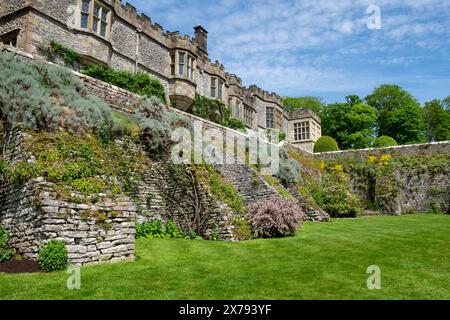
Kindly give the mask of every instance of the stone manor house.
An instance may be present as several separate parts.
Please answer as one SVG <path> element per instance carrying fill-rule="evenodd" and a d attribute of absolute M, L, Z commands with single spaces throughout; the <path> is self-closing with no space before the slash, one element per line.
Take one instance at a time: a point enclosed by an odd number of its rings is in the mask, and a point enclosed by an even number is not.
<path fill-rule="evenodd" d="M 167 99 L 173 107 L 186 111 L 192 106 L 196 93 L 214 99 L 219 99 L 232 109 L 233 117 L 242 120 L 249 129 L 276 129 L 285 133 L 289 142 L 309 151 L 321 135 L 321 122 L 319 117 L 310 110 L 299 110 L 287 113 L 283 108 L 283 100 L 278 94 L 265 91 L 255 85 L 244 87 L 241 80 L 238 76 L 226 72 L 224 66 L 217 61 L 211 62 L 208 53 L 208 33 L 201 25 L 194 28 L 195 34 L 194 38 L 174 32 L 165 31 L 159 24 L 155 23 L 145 14 L 138 15 L 136 8 L 128 3 L 122 4 L 120 0 L 0 0 L 0 43 L 14 46 L 30 54 L 39 55 L 39 47 L 54 40 L 82 54 L 88 63 L 100 63 L 116 69 L 148 72 L 165 86 L 168 95 Z"/>

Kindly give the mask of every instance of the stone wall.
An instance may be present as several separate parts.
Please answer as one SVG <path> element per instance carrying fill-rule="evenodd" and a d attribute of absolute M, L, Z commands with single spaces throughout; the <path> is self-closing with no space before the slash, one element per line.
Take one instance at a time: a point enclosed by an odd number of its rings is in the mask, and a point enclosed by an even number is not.
<path fill-rule="evenodd" d="M 60 240 L 66 243 L 70 262 L 78 265 L 97 264 L 103 262 L 113 262 L 134 259 L 135 227 L 136 207 L 129 198 L 122 196 L 111 197 L 106 194 L 91 195 L 88 199 L 77 193 L 72 193 L 70 200 L 58 197 L 51 184 L 41 177 L 19 184 L 8 183 L 0 186 L 0 222 L 8 231 L 11 235 L 11 245 L 27 259 L 37 259 L 41 246 L 51 240 Z M 22 142 L 27 139 L 27 135 L 18 130 L 13 130 L 6 138 L 6 159 L 11 163 L 33 161 L 33 157 L 24 150 Z"/>
<path fill-rule="evenodd" d="M 359 195 L 367 203 L 372 203 L 381 207 L 377 209 L 386 214 L 390 214 L 399 215 L 407 213 L 413 213 L 439 212 L 450 213 L 450 164 L 440 168 L 438 172 L 430 168 L 424 167 L 401 167 L 397 168 L 390 174 L 374 176 L 368 177 L 367 172 L 349 171 L 350 182 L 354 193 Z"/>
<path fill-rule="evenodd" d="M 425 144 L 407 145 L 374 149 L 375 148 L 342 151 L 319 153 L 314 154 L 314 158 L 321 160 L 353 159 L 366 159 L 370 156 L 375 156 L 379 157 L 388 154 L 393 157 L 404 156 L 415 156 L 437 154 L 443 153 L 450 154 L 450 141 L 445 141 L 443 142 L 429 143 Z"/>
<path fill-rule="evenodd" d="M 205 223 L 201 235 L 208 239 L 215 233 L 219 240 L 230 241 L 236 240 L 235 239 L 231 222 L 234 213 L 226 204 L 219 201 L 209 192 L 207 187 L 203 185 L 197 180 L 191 180 L 196 177 L 195 173 L 189 167 L 174 165 L 166 161 L 159 160 L 152 163 L 137 191 L 136 196 L 134 200 L 138 207 L 137 218 L 140 223 L 148 221 L 160 220 L 166 222 L 169 220 L 175 221 L 180 228 L 185 231 L 189 231 L 189 225 L 196 212 L 197 208 L 203 211 L 205 218 Z M 194 182 L 196 188 L 194 191 Z"/>

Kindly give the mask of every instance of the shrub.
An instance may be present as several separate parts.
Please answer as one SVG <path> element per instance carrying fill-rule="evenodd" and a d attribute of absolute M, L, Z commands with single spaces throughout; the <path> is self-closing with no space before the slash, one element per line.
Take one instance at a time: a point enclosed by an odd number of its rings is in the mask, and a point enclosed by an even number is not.
<path fill-rule="evenodd" d="M 4 227 L 0 225 L 0 262 L 5 262 L 11 260 L 15 253 L 15 251 L 9 247 L 9 246 L 8 242 L 10 238 L 8 233 L 4 228 Z"/>
<path fill-rule="evenodd" d="M 100 65 L 94 65 L 84 68 L 83 73 L 87 75 L 109 83 L 117 86 L 121 88 L 146 97 L 157 97 L 161 102 L 165 102 L 165 89 L 159 80 L 153 78 L 146 73 L 142 72 L 133 73 L 135 72 L 113 70 L 113 69 Z"/>
<path fill-rule="evenodd" d="M 252 227 L 254 236 L 266 238 L 294 235 L 300 226 L 300 222 L 304 215 L 302 211 L 295 202 L 288 200 L 279 199 L 272 201 L 266 201 L 266 200 L 257 202 L 249 206 L 249 221 Z"/>
<path fill-rule="evenodd" d="M 49 243 L 42 247 L 41 251 L 39 253 L 38 261 L 41 269 L 47 272 L 58 271 L 62 270 L 66 268 L 68 263 L 68 254 L 66 246 L 64 242 L 52 240 Z"/>
<path fill-rule="evenodd" d="M 87 95 L 83 82 L 67 69 L 62 67 L 52 66 L 37 60 L 28 61 L 8 53 L 2 53 L 0 57 L 0 84 L 0 119 L 13 127 L 20 123 L 26 128 L 53 131 L 61 127 L 71 132 L 81 133 L 92 132 L 105 138 L 114 131 L 115 125 L 110 107 L 105 103 L 96 97 Z"/>
<path fill-rule="evenodd" d="M 375 139 L 373 146 L 375 148 L 380 148 L 396 146 L 398 145 L 396 141 L 396 140 L 391 137 L 387 136 L 381 136 Z"/>
<path fill-rule="evenodd" d="M 74 50 L 68 48 L 57 42 L 53 40 L 51 41 L 50 42 L 50 46 L 46 48 L 41 48 L 41 52 L 42 50 L 49 60 L 52 60 L 54 55 L 57 55 L 61 57 L 66 65 L 73 67 L 82 63 L 82 58 L 81 54 L 80 54 Z"/>
<path fill-rule="evenodd" d="M 7 179 L 8 175 L 8 166 L 5 160 L 0 159 L 0 184 Z"/>
<path fill-rule="evenodd" d="M 249 222 L 249 221 L 243 218 L 235 217 L 232 222 L 233 227 L 234 225 L 233 233 L 237 240 L 241 241 L 246 240 L 252 239 L 252 227 Z"/>
<path fill-rule="evenodd" d="M 240 120 L 232 117 L 232 112 L 231 108 L 225 106 L 225 105 L 221 100 L 212 99 L 196 94 L 195 100 L 192 109 L 192 114 L 201 118 L 238 131 L 247 132 L 247 129 L 244 123 Z"/>
<path fill-rule="evenodd" d="M 154 220 L 155 221 L 150 221 L 142 223 L 143 224 L 137 223 L 136 226 L 136 238 L 138 239 L 142 238 L 155 239 L 168 239 L 183 238 L 183 234 L 181 230 L 177 226 L 173 220 L 169 220 L 165 226 L 162 221 Z"/>
<path fill-rule="evenodd" d="M 362 205 L 360 199 L 352 193 L 348 178 L 344 173 L 335 174 L 329 173 L 325 173 L 320 184 L 319 189 L 314 189 L 313 195 L 318 204 L 328 213 L 333 217 L 356 217 L 362 210 Z"/>
<path fill-rule="evenodd" d="M 189 125 L 186 119 L 171 111 L 159 100 L 155 97 L 150 97 L 142 100 L 135 110 L 132 116 L 141 130 L 141 137 L 150 151 L 167 151 L 173 143 L 171 139 L 172 130 L 177 126 L 183 126 L 189 128 Z"/>
<path fill-rule="evenodd" d="M 283 149 L 280 149 L 280 156 L 279 171 L 277 175 L 278 179 L 285 185 L 295 184 L 301 182 L 300 164 L 294 159 L 290 157 L 287 151 Z"/>
<path fill-rule="evenodd" d="M 336 140 L 331 137 L 327 136 L 322 136 L 322 137 L 318 139 L 314 146 L 314 151 L 315 153 L 326 152 L 338 151 L 339 149 L 338 145 L 336 141 Z"/>
<path fill-rule="evenodd" d="M 219 200 L 224 202 L 236 213 L 244 213 L 245 209 L 244 202 L 242 198 L 235 187 L 224 179 L 222 175 L 211 166 L 209 165 L 201 165 L 194 168 L 197 180 L 204 182 L 206 186 L 210 189 L 211 193 Z"/>

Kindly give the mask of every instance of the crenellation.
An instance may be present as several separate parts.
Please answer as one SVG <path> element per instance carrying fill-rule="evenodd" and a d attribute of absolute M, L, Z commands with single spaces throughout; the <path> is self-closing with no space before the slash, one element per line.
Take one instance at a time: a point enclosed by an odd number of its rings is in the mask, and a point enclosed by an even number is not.
<path fill-rule="evenodd" d="M 93 5 L 90 6 L 89 26 L 81 29 L 81 20 L 76 21 L 76 26 L 67 27 L 67 8 L 76 4 L 77 0 L 45 1 L 4 0 L 0 16 L 6 16 L 0 23 L 0 43 L 3 37 L 10 37 L 10 33 L 19 30 L 16 43 L 18 48 L 34 55 L 39 53 L 40 46 L 54 40 L 69 48 L 74 50 L 85 56 L 86 60 L 103 64 L 115 69 L 147 72 L 159 80 L 166 88 L 168 93 L 167 102 L 186 111 L 192 107 L 196 93 L 215 99 L 219 99 L 226 105 L 233 106 L 235 112 L 233 116 L 243 121 L 249 129 L 280 129 L 290 138 L 294 136 L 293 132 L 287 132 L 299 120 L 289 116 L 284 110 L 282 97 L 276 93 L 266 91 L 255 85 L 244 87 L 242 79 L 236 75 L 228 73 L 224 65 L 218 60 L 212 60 L 208 53 L 208 31 L 201 25 L 195 26 L 193 35 L 180 35 L 180 31 L 168 32 L 159 23 L 155 22 L 145 13 L 140 13 L 132 3 L 118 0 L 88 0 L 109 9 L 107 30 L 102 34 L 99 27 L 93 28 Z M 14 15 L 15 9 L 20 10 L 26 6 L 33 7 L 32 13 L 23 15 Z M 310 113 L 311 119 L 318 119 L 316 115 Z M 179 60 L 187 54 L 184 63 Z M 274 116 L 276 121 L 267 118 Z M 190 67 L 186 64 L 189 57 Z M 188 70 L 195 71 L 188 75 Z"/>

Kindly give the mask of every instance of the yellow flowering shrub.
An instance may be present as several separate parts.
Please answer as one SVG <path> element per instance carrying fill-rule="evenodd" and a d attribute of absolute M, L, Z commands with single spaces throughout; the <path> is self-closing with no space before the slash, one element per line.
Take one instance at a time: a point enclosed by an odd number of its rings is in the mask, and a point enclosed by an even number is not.
<path fill-rule="evenodd" d="M 375 164 L 377 162 L 378 158 L 375 156 L 370 156 L 367 158 L 367 162 L 371 164 Z"/>
<path fill-rule="evenodd" d="M 382 167 L 388 165 L 392 158 L 392 156 L 388 154 L 386 155 L 382 155 L 380 159 L 379 164 Z"/>
<path fill-rule="evenodd" d="M 341 165 L 335 165 L 332 169 L 333 173 L 336 174 L 340 174 L 344 173 L 344 167 Z"/>

